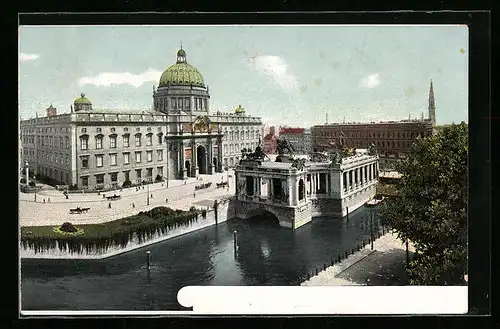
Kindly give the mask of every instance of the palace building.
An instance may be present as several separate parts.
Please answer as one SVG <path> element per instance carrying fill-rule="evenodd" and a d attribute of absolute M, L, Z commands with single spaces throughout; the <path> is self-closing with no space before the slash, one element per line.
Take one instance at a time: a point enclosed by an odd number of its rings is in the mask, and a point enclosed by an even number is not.
<path fill-rule="evenodd" d="M 177 53 L 177 61 L 165 70 L 161 76 L 158 87 L 153 86 L 153 109 L 149 111 L 127 111 L 96 109 L 83 92 L 74 102 L 69 113 L 57 115 L 57 109 L 50 105 L 45 117 L 22 120 L 20 124 L 22 163 L 28 162 L 28 166 L 38 174 L 53 179 L 61 184 L 76 185 L 80 188 L 103 188 L 122 185 L 127 179 L 134 183 L 148 182 L 158 179 L 181 179 L 223 171 L 224 167 L 236 165 L 241 157 L 241 148 L 254 149 L 260 141 L 261 118 L 247 115 L 245 109 L 239 106 L 232 113 L 210 112 L 210 93 L 201 73 L 187 62 L 186 52 L 181 48 Z"/>
<path fill-rule="evenodd" d="M 347 147 L 364 149 L 369 147 L 373 143 L 376 145 L 380 159 L 379 158 L 381 168 L 393 168 L 395 161 L 405 158 L 413 142 L 418 136 L 423 137 L 429 136 L 435 133 L 436 116 L 435 115 L 435 102 L 432 82 L 431 80 L 429 92 L 428 119 L 423 118 L 414 120 L 389 121 L 365 123 L 338 123 L 312 126 L 312 137 L 313 149 L 320 151 L 325 151 L 331 148 L 333 144 L 340 137 L 344 138 Z"/>

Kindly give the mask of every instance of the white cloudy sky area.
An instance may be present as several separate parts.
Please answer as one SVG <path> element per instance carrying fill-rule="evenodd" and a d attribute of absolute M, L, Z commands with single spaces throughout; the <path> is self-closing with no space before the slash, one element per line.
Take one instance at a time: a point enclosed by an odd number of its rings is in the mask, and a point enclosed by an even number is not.
<path fill-rule="evenodd" d="M 150 109 L 152 102 L 152 87 L 157 84 L 163 70 L 175 62 L 177 51 L 182 40 L 188 62 L 200 70 L 210 88 L 212 110 L 230 111 L 240 104 L 252 115 L 262 116 L 265 122 L 305 126 L 323 123 L 327 112 L 330 121 L 370 121 L 386 119 L 420 118 L 422 110 L 427 115 L 429 80 L 433 80 L 436 99 L 438 124 L 467 121 L 468 97 L 467 28 L 462 26 L 399 26 L 303 26 L 177 27 L 160 26 L 68 27 L 20 27 L 19 67 L 20 71 L 20 116 L 24 118 L 42 115 L 51 103 L 62 113 L 68 111 L 72 102 L 84 91 L 96 108 Z"/>

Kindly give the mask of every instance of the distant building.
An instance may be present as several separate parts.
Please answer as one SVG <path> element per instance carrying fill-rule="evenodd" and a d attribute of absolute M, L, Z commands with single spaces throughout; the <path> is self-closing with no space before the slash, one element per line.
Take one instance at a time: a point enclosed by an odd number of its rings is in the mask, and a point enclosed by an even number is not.
<path fill-rule="evenodd" d="M 267 154 L 275 154 L 276 152 L 277 139 L 278 139 L 274 134 L 268 133 L 268 134 L 264 136 L 263 147 L 263 151 Z"/>
<path fill-rule="evenodd" d="M 280 138 L 284 138 L 291 143 L 294 149 L 296 154 L 307 154 L 311 153 L 312 149 L 311 137 L 311 133 L 306 131 L 304 128 L 281 128 L 280 133 Z"/>
<path fill-rule="evenodd" d="M 406 157 L 415 138 L 431 136 L 435 133 L 435 104 L 432 80 L 430 84 L 429 96 L 428 119 L 392 121 L 364 123 L 337 123 L 312 126 L 312 140 L 313 150 L 320 151 L 325 151 L 337 146 L 341 138 L 347 147 L 360 148 L 368 148 L 373 142 L 376 146 L 380 160 L 380 167 L 383 169 L 393 168 L 396 161 Z"/>

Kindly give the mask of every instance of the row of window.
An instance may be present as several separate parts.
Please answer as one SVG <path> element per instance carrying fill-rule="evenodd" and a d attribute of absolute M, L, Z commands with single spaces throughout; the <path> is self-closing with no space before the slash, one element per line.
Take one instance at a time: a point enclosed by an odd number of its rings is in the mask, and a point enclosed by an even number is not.
<path fill-rule="evenodd" d="M 146 168 L 146 173 L 145 180 L 149 181 L 153 181 L 153 168 Z M 96 174 L 94 176 L 97 184 L 104 184 L 104 178 L 105 174 Z M 111 183 L 116 183 L 118 180 L 118 172 L 113 172 L 108 174 L 110 178 Z M 81 176 L 80 181 L 82 186 L 89 186 L 89 176 Z M 136 181 L 142 181 L 142 169 L 136 169 L 135 171 L 136 177 Z M 157 175 L 163 178 L 163 167 L 157 167 Z M 124 180 L 130 180 L 130 171 L 123 171 L 124 176 Z"/>
<path fill-rule="evenodd" d="M 109 156 L 109 166 L 116 166 L 118 163 L 118 153 L 110 153 Z M 95 159 L 96 167 L 102 167 L 104 164 L 104 154 L 96 154 Z M 81 168 L 89 168 L 89 155 L 80 156 L 81 162 Z M 130 164 L 130 154 L 131 153 L 127 152 L 122 153 L 123 159 L 123 164 Z M 138 151 L 139 152 L 135 152 L 135 163 L 142 163 L 142 152 Z M 156 150 L 156 161 L 163 161 L 163 150 Z M 146 162 L 153 162 L 153 151 L 146 151 Z"/>
<path fill-rule="evenodd" d="M 231 140 L 229 141 L 236 140 L 246 140 L 255 139 L 260 136 L 259 135 L 259 131 L 258 130 L 246 131 L 239 131 L 241 132 L 235 131 L 231 131 L 225 130 L 224 133 L 224 140 Z"/>
<path fill-rule="evenodd" d="M 411 147 L 412 143 L 415 143 L 412 141 L 375 141 L 375 145 L 380 148 L 403 148 L 407 149 Z M 365 141 L 361 140 L 348 140 L 347 142 L 346 140 L 346 145 L 352 147 L 356 147 L 360 148 L 363 147 L 368 147 L 366 139 Z M 322 142 L 323 145 L 327 145 L 330 141 L 327 139 L 323 139 Z"/>
<path fill-rule="evenodd" d="M 88 139 L 89 139 L 88 135 L 80 136 L 80 150 L 88 150 L 89 146 Z M 95 149 L 103 149 L 104 135 L 97 135 L 95 138 Z M 109 148 L 117 148 L 117 141 L 118 135 L 109 135 Z M 138 133 L 134 135 L 135 139 L 134 142 L 136 147 L 142 147 L 142 133 Z M 122 136 L 123 147 L 130 147 L 130 135 L 127 134 Z M 146 136 L 146 146 L 153 146 L 153 134 L 149 132 Z M 163 134 L 159 133 L 157 136 L 157 145 L 163 145 Z"/>
<path fill-rule="evenodd" d="M 31 134 L 36 132 L 41 133 L 57 133 L 58 129 L 59 128 L 53 127 L 48 127 L 46 128 L 39 128 L 29 129 L 25 129 L 22 131 L 22 135 Z M 69 132 L 71 128 L 67 127 L 60 127 L 59 130 L 59 132 Z"/>
<path fill-rule="evenodd" d="M 43 162 L 59 164 L 69 166 L 70 164 L 70 159 L 69 155 L 65 155 L 61 153 L 57 153 L 41 151 L 38 151 L 38 161 Z M 30 150 L 24 149 L 24 152 L 23 150 L 24 155 L 33 158 L 35 157 L 35 152 L 34 150 Z"/>
<path fill-rule="evenodd" d="M 170 107 L 173 109 L 191 109 L 191 102 L 190 97 L 174 97 L 170 99 L 166 98 L 157 99 L 156 104 L 156 108 L 159 110 L 164 109 L 164 110 Z M 193 106 L 195 110 L 206 110 L 208 107 L 208 101 L 206 98 L 202 98 L 195 97 L 193 100 Z"/>
<path fill-rule="evenodd" d="M 344 133 L 344 137 L 356 138 L 415 138 L 419 136 L 423 137 L 432 135 L 430 131 L 412 132 L 368 132 L 365 131 L 361 132 L 348 132 Z M 321 131 L 317 132 L 313 132 L 314 137 L 320 136 L 325 137 L 340 137 L 341 135 L 340 131 L 328 131 L 330 132 Z"/>
<path fill-rule="evenodd" d="M 95 159 L 96 167 L 103 167 L 104 163 L 104 154 L 95 155 Z M 110 166 L 117 166 L 118 153 L 113 153 L 109 155 L 109 162 Z M 81 168 L 89 168 L 89 156 L 80 156 L 81 162 Z M 131 153 L 127 152 L 122 153 L 123 159 L 123 165 L 130 164 L 130 154 Z M 135 154 L 135 163 L 142 163 L 142 151 L 136 151 Z M 153 151 L 146 151 L 146 162 L 153 162 Z M 156 161 L 163 161 L 163 150 L 157 150 L 157 154 Z"/>
<path fill-rule="evenodd" d="M 226 143 L 223 147 L 224 147 L 224 155 L 232 154 L 235 153 L 239 154 L 241 153 L 241 149 L 245 148 L 253 150 L 256 145 L 256 143 L 244 143 L 240 144 L 236 143 L 237 144 L 231 144 L 227 145 Z"/>

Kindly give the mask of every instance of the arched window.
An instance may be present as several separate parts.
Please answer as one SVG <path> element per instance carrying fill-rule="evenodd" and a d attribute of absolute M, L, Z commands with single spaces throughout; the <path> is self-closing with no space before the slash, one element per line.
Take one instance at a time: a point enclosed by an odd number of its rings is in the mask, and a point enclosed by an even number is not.
<path fill-rule="evenodd" d="M 116 148 L 117 146 L 117 135 L 115 134 L 113 134 L 109 136 L 110 142 L 110 148 Z"/>
<path fill-rule="evenodd" d="M 142 145 L 141 140 L 142 134 L 140 133 L 136 133 L 135 136 L 135 145 L 136 147 L 140 147 Z"/>
<path fill-rule="evenodd" d="M 96 149 L 102 149 L 103 147 L 103 135 L 96 135 L 95 137 L 96 145 Z"/>
<path fill-rule="evenodd" d="M 88 140 L 89 136 L 87 135 L 81 135 L 80 138 L 80 142 L 81 150 L 88 150 Z"/>
<path fill-rule="evenodd" d="M 163 133 L 158 133 L 157 136 L 158 140 L 158 144 L 161 145 L 163 144 Z"/>
<path fill-rule="evenodd" d="M 305 187 L 303 179 L 300 179 L 299 182 L 299 200 L 303 200 L 304 199 L 305 191 Z"/>

